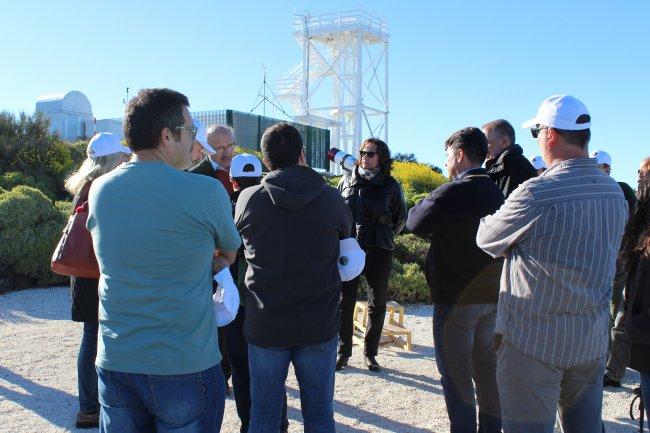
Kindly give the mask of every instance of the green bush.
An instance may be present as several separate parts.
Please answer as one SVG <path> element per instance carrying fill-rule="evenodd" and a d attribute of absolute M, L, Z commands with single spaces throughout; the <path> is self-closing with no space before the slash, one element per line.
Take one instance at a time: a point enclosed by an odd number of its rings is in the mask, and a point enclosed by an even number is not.
<path fill-rule="evenodd" d="M 430 302 L 430 291 L 423 272 L 417 263 L 403 263 L 393 260 L 393 268 L 389 280 L 389 292 L 390 298 L 400 303 L 426 302 Z"/>
<path fill-rule="evenodd" d="M 9 172 L 0 176 L 0 185 L 4 190 L 8 191 L 17 186 L 24 185 L 32 187 L 41 191 L 51 200 L 55 199 L 56 195 L 56 186 L 49 179 L 45 178 L 37 179 L 31 176 L 26 175 L 20 172 Z"/>
<path fill-rule="evenodd" d="M 396 248 L 393 257 L 402 263 L 416 263 L 421 269 L 425 268 L 426 257 L 429 246 L 429 242 L 412 234 L 400 234 L 395 239 L 395 244 Z"/>
<path fill-rule="evenodd" d="M 68 215 L 59 210 L 42 192 L 34 188 L 22 185 L 0 194 L 0 292 L 38 286 L 48 286 L 65 283 L 68 279 L 50 272 L 50 261 L 52 253 L 60 237 Z"/>
<path fill-rule="evenodd" d="M 49 133 L 49 120 L 39 112 L 32 116 L 22 113 L 16 118 L 13 114 L 6 112 L 0 112 L 0 173 L 19 172 L 34 179 L 38 185 L 42 186 L 47 193 L 59 198 L 65 198 L 69 197 L 64 188 L 63 184 L 65 179 L 75 166 L 70 147 L 57 136 Z"/>

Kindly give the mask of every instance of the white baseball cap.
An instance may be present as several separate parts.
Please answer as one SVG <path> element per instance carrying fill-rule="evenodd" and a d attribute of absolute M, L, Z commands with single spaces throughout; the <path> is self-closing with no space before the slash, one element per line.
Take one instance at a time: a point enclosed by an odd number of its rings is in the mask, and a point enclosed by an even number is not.
<path fill-rule="evenodd" d="M 262 166 L 260 160 L 254 155 L 246 153 L 242 153 L 233 157 L 230 167 L 230 175 L 232 178 L 243 177 L 262 177 Z"/>
<path fill-rule="evenodd" d="M 566 130 L 582 130 L 590 128 L 590 121 L 583 123 L 577 123 L 579 117 L 583 115 L 590 115 L 585 105 L 577 99 L 568 95 L 555 95 L 544 100 L 539 108 L 536 116 L 522 124 L 522 128 L 532 128 L 539 124 L 554 128 Z"/>
<path fill-rule="evenodd" d="M 213 277 L 218 284 L 216 292 L 213 295 L 213 305 L 217 327 L 222 327 L 234 320 L 237 314 L 240 302 L 238 289 L 227 266 Z"/>
<path fill-rule="evenodd" d="M 600 165 L 601 164 L 605 164 L 611 167 L 612 163 L 612 160 L 610 155 L 606 152 L 601 150 L 598 150 L 591 153 L 590 157 L 593 158 L 597 159 L 597 163 Z"/>
<path fill-rule="evenodd" d="M 547 165 L 546 164 L 541 156 L 535 156 L 530 159 L 530 161 L 533 166 L 536 170 L 542 169 L 546 169 Z"/>
<path fill-rule="evenodd" d="M 117 135 L 106 132 L 101 132 L 94 135 L 89 142 L 87 148 L 87 156 L 90 158 L 95 158 L 113 154 L 119 152 L 127 154 L 131 154 L 131 149 L 122 145 Z"/>
<path fill-rule="evenodd" d="M 197 133 L 195 138 L 201 145 L 205 151 L 208 155 L 212 155 L 216 153 L 213 147 L 208 143 L 206 130 L 202 122 L 198 118 L 192 117 L 193 123 L 197 129 Z"/>
<path fill-rule="evenodd" d="M 340 275 L 341 281 L 349 281 L 355 278 L 363 271 L 365 264 L 365 252 L 361 248 L 355 238 L 347 238 L 340 241 L 340 253 L 337 265 Z"/>

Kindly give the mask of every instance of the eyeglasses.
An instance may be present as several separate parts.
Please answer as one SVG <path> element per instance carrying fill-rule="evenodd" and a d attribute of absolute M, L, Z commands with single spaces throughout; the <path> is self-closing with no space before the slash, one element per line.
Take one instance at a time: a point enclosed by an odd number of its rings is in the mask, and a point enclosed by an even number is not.
<path fill-rule="evenodd" d="M 364 157 L 365 156 L 369 158 L 374 158 L 377 153 L 378 152 L 372 151 L 365 151 L 361 150 L 359 151 L 360 157 Z"/>
<path fill-rule="evenodd" d="M 236 145 L 235 143 L 231 143 L 230 145 L 224 146 L 214 147 L 214 148 L 216 152 L 228 150 L 229 151 L 231 151 L 235 149 Z"/>
<path fill-rule="evenodd" d="M 548 129 L 548 127 L 542 126 L 537 126 L 535 127 L 530 129 L 532 137 L 536 139 L 538 136 L 541 130 L 546 129 Z"/>
<path fill-rule="evenodd" d="M 194 126 L 189 127 L 187 126 L 178 126 L 180 127 L 175 127 L 175 130 L 187 130 L 190 135 L 192 140 L 194 140 L 195 139 L 197 134 L 198 128 Z"/>

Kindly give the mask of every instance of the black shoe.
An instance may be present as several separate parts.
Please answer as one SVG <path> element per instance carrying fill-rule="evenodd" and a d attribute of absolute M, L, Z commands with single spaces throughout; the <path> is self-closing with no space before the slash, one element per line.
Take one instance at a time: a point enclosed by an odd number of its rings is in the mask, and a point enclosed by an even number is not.
<path fill-rule="evenodd" d="M 348 365 L 349 358 L 350 357 L 341 355 L 342 356 L 339 356 L 336 362 L 336 368 L 335 366 L 336 371 L 339 371 L 344 368 Z"/>
<path fill-rule="evenodd" d="M 365 357 L 365 363 L 369 370 L 373 372 L 380 372 L 381 368 L 377 361 L 376 362 L 375 356 L 369 355 Z"/>
<path fill-rule="evenodd" d="M 606 375 L 605 375 L 603 379 L 603 386 L 606 387 L 614 387 L 616 388 L 621 387 L 621 382 L 616 380 L 612 379 Z"/>
<path fill-rule="evenodd" d="M 80 429 L 99 428 L 99 411 L 92 413 L 88 413 L 78 412 L 76 418 L 75 423 L 75 427 Z"/>

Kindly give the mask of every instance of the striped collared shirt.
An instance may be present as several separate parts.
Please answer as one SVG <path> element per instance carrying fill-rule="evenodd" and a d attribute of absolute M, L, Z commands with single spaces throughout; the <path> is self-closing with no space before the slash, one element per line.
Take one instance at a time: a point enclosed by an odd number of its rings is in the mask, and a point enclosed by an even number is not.
<path fill-rule="evenodd" d="M 496 213 L 482 219 L 477 235 L 477 245 L 494 257 L 505 256 L 498 305 L 496 332 L 524 353 L 548 363 L 564 367 L 583 364 L 605 356 L 608 349 L 609 320 L 609 306 L 616 259 L 628 213 L 628 207 L 620 187 L 614 180 L 599 170 L 595 159 L 579 158 L 564 161 L 553 165 L 540 176 L 526 181 L 515 190 Z"/>

